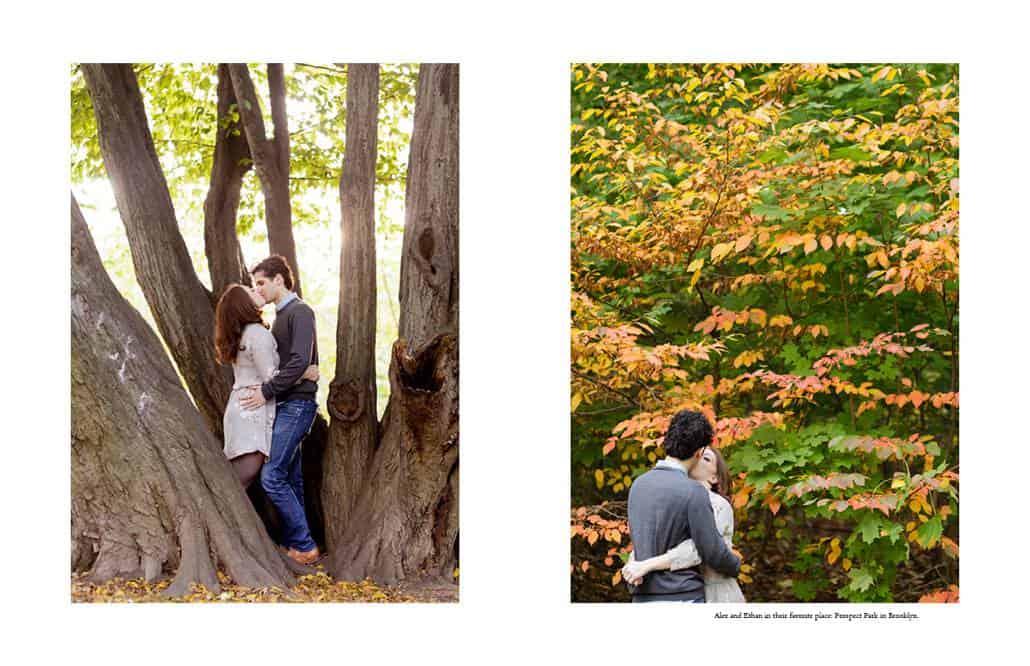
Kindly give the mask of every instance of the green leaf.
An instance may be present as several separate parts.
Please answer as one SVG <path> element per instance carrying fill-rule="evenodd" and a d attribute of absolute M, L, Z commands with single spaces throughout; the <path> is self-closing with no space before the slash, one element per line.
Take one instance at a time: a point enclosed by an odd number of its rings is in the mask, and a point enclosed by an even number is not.
<path fill-rule="evenodd" d="M 857 592 L 862 592 L 869 589 L 875 582 L 874 577 L 866 570 L 862 568 L 853 568 L 847 573 L 851 581 L 848 587 Z"/>
<path fill-rule="evenodd" d="M 761 204 L 757 204 L 751 208 L 752 214 L 764 216 L 767 220 L 788 220 L 792 212 L 775 205 Z"/>
<path fill-rule="evenodd" d="M 854 146 L 838 148 L 831 150 L 829 155 L 830 159 L 844 159 L 859 162 L 863 162 L 871 160 L 874 155 Z"/>
<path fill-rule="evenodd" d="M 870 544 L 874 542 L 880 535 L 881 527 L 883 521 L 875 514 L 867 513 L 863 516 L 862 520 L 856 529 L 865 543 Z"/>
<path fill-rule="evenodd" d="M 939 516 L 935 516 L 924 523 L 916 530 L 916 541 L 925 548 L 930 548 L 938 542 L 943 532 L 943 526 Z"/>

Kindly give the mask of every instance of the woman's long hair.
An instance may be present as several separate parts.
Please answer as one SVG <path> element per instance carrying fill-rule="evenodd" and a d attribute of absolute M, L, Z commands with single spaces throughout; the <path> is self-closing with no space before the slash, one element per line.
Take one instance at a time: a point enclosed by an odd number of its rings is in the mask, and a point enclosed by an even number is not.
<path fill-rule="evenodd" d="M 230 284 L 223 292 L 215 308 L 215 342 L 216 360 L 223 365 L 232 364 L 236 359 L 243 330 L 249 323 L 259 323 L 268 327 L 262 320 L 260 310 L 255 304 L 244 287 L 239 284 Z"/>
<path fill-rule="evenodd" d="M 709 449 L 714 455 L 716 463 L 716 484 L 712 486 L 712 491 L 722 496 L 732 505 L 732 501 L 730 496 L 731 488 L 731 482 L 727 464 L 718 449 L 710 446 Z"/>

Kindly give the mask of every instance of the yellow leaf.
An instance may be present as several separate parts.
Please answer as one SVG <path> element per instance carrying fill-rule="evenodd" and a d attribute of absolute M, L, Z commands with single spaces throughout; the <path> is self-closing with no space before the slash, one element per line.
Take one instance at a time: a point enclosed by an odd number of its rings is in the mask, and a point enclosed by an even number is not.
<path fill-rule="evenodd" d="M 613 586 L 618 585 L 618 583 L 622 580 L 621 571 L 622 570 L 618 570 L 615 574 L 612 579 L 612 584 Z"/>
<path fill-rule="evenodd" d="M 599 469 L 594 472 L 595 481 L 598 489 L 603 488 L 604 482 L 604 474 L 602 470 Z"/>
<path fill-rule="evenodd" d="M 703 266 L 704 262 L 704 258 L 697 258 L 690 263 L 687 268 L 687 272 L 693 272 L 699 270 Z"/>
<path fill-rule="evenodd" d="M 713 247 L 711 254 L 711 259 L 713 263 L 717 262 L 727 255 L 733 249 L 734 245 L 733 243 L 719 243 Z"/>
<path fill-rule="evenodd" d="M 804 251 L 806 255 L 816 250 L 818 246 L 818 242 L 814 236 L 808 238 L 805 242 Z"/>
<path fill-rule="evenodd" d="M 753 237 L 752 234 L 747 234 L 738 238 L 735 244 L 735 249 L 737 253 L 739 253 L 746 249 L 751 243 Z"/>
<path fill-rule="evenodd" d="M 899 204 L 896 210 L 896 217 L 900 218 L 901 217 L 905 214 L 906 208 L 906 204 L 904 203 L 900 203 L 902 204 Z"/>
<path fill-rule="evenodd" d="M 573 395 L 571 403 L 571 411 L 574 413 L 582 401 L 583 397 L 582 394 L 577 392 L 577 393 Z"/>
<path fill-rule="evenodd" d="M 834 537 L 831 541 L 830 546 L 830 550 L 827 556 L 827 560 L 830 565 L 835 563 L 842 553 L 842 551 L 839 538 Z"/>
<path fill-rule="evenodd" d="M 850 559 L 846 558 L 842 560 L 842 567 L 844 571 L 849 571 L 852 565 L 852 563 Z"/>

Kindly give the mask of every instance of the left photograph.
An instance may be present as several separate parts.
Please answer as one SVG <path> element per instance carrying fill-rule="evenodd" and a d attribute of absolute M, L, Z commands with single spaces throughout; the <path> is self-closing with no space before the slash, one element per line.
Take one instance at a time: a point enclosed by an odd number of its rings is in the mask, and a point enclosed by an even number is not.
<path fill-rule="evenodd" d="M 452 602 L 458 601 L 459 66 L 455 64 L 183 63 L 174 64 L 73 64 L 70 68 L 71 124 L 71 597 L 73 602 Z"/>

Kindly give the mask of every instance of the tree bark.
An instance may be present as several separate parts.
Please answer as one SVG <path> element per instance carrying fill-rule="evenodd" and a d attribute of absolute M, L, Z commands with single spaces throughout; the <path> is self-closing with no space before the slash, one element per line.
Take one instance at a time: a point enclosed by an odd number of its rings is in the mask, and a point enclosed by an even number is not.
<path fill-rule="evenodd" d="M 136 77 L 129 64 L 85 64 L 82 68 L 95 113 L 101 151 L 125 228 L 137 278 L 159 329 L 197 406 L 213 432 L 221 437 L 223 412 L 232 384 L 231 369 L 217 364 L 214 357 L 212 296 L 198 279 L 178 227 L 170 195 L 153 143 Z"/>
<path fill-rule="evenodd" d="M 274 135 L 270 140 L 266 135 L 265 126 L 258 98 L 246 64 L 229 64 L 228 66 L 250 150 L 263 192 L 270 253 L 285 256 L 294 274 L 294 291 L 301 296 L 301 281 L 292 229 L 292 212 L 289 195 L 289 135 L 285 108 L 286 98 L 282 64 L 268 64 L 268 78 L 273 120 Z"/>
<path fill-rule="evenodd" d="M 376 172 L 379 65 L 352 64 L 348 66 L 345 158 L 340 179 L 341 221 L 340 289 L 338 310 L 336 366 L 327 404 L 330 415 L 330 433 L 324 468 L 323 493 L 327 528 L 326 533 L 328 550 L 332 552 L 343 544 L 362 482 L 367 474 L 368 463 L 376 447 L 377 421 L 375 367 L 376 298 L 375 208 L 374 199 Z"/>
<path fill-rule="evenodd" d="M 450 581 L 458 551 L 458 65 L 425 64 L 420 69 L 408 170 L 400 294 L 401 313 L 399 340 L 394 343 L 390 371 L 391 396 L 380 430 L 380 438 L 355 508 L 346 534 L 331 556 L 331 573 L 342 579 L 372 578 L 387 585 L 412 576 L 442 577 Z"/>
<path fill-rule="evenodd" d="M 227 286 L 233 283 L 250 284 L 250 278 L 238 239 L 236 227 L 243 178 L 252 166 L 249 148 L 240 124 L 231 120 L 232 106 L 237 104 L 227 64 L 218 64 L 217 132 L 209 190 L 204 204 L 205 226 L 205 250 L 210 272 L 213 298 L 215 302 Z"/>
<path fill-rule="evenodd" d="M 268 537 L 211 432 L 185 392 L 156 335 L 116 289 L 106 273 L 74 197 L 71 202 L 71 361 L 72 419 L 71 563 L 73 571 L 89 571 L 97 582 L 115 577 L 157 579 L 166 571 L 178 571 L 166 593 L 178 596 L 189 592 L 194 582 L 218 592 L 217 569 L 220 565 L 237 584 L 256 587 L 269 586 L 287 587 L 295 583 L 291 571 Z"/>

